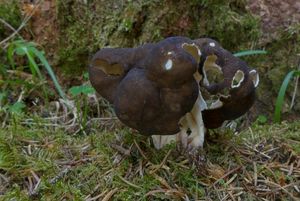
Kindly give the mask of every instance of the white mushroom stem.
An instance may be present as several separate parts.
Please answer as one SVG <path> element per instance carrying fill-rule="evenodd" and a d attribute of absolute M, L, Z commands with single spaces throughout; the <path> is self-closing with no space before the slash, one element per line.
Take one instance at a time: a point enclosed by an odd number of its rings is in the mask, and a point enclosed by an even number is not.
<path fill-rule="evenodd" d="M 199 88 L 199 94 L 197 99 L 191 111 L 181 118 L 179 124 L 181 124 L 181 129 L 179 133 L 172 135 L 152 135 L 152 137 L 155 148 L 160 149 L 165 145 L 175 140 L 179 141 L 183 147 L 187 147 L 190 149 L 194 149 L 203 146 L 204 140 L 205 129 L 204 124 L 202 117 L 202 111 L 207 108 L 207 105 L 203 98 Z M 184 43 L 182 44 L 182 48 L 192 55 L 198 64 L 200 62 L 201 52 L 197 45 Z M 202 79 L 202 77 L 197 70 L 194 75 L 194 79 L 199 83 Z M 167 70 L 170 65 L 168 60 L 165 66 Z M 187 132 L 190 128 L 191 132 L 191 135 L 187 136 Z M 213 62 L 212 63 L 216 60 L 216 56 L 212 58 Z M 221 68 L 215 64 L 213 66 L 217 67 Z"/>
<path fill-rule="evenodd" d="M 195 104 L 191 112 L 186 115 L 188 126 L 189 127 L 191 131 L 191 135 L 189 136 L 188 137 L 188 147 L 191 149 L 202 147 L 204 142 L 205 129 L 203 120 L 202 115 L 202 111 L 207 108 L 206 102 L 204 100 L 202 96 L 200 91 L 199 90 L 199 95 Z"/>
<path fill-rule="evenodd" d="M 194 149 L 200 147 L 202 147 L 204 142 L 205 129 L 203 120 L 202 115 L 202 110 L 207 109 L 207 105 L 201 94 L 200 88 L 198 89 L 199 93 L 198 97 L 190 113 L 187 113 L 184 118 L 186 120 L 181 122 L 187 123 L 182 127 L 181 135 L 182 135 L 181 140 L 183 140 L 180 142 L 184 145 L 185 140 L 182 137 L 187 136 L 187 145 L 189 149 Z M 194 75 L 194 79 L 199 83 L 201 81 L 202 77 L 197 70 Z M 188 136 L 183 134 L 185 131 L 185 134 L 189 128 L 191 131 L 191 135 Z M 200 58 L 199 56 L 199 60 L 200 62 Z"/>
<path fill-rule="evenodd" d="M 199 95 L 196 102 L 195 103 L 192 110 L 184 116 L 183 116 L 181 120 L 180 119 L 181 129 L 179 133 L 172 135 L 152 135 L 152 137 L 153 143 L 156 149 L 160 149 L 167 144 L 171 143 L 172 141 L 176 141 L 181 143 L 182 147 L 186 148 L 187 146 L 190 150 L 198 148 L 203 146 L 204 140 L 205 130 L 204 123 L 202 117 L 202 111 L 207 108 L 206 102 L 204 100 L 202 96 L 200 91 L 199 90 Z M 189 129 L 191 133 L 188 137 L 187 132 Z"/>
<path fill-rule="evenodd" d="M 153 141 L 154 146 L 156 149 L 160 149 L 164 146 L 171 143 L 172 141 L 176 141 L 176 135 L 153 135 L 151 136 Z"/>

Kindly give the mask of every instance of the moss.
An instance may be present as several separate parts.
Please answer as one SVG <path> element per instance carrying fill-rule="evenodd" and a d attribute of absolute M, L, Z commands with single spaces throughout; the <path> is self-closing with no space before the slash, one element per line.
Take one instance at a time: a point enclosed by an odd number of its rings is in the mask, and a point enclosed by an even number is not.
<path fill-rule="evenodd" d="M 16 0 L 5 0 L 0 2 L 0 18 L 6 22 L 10 25 L 15 29 L 16 29 L 20 26 L 21 22 L 21 15 L 18 1 Z M 13 31 L 6 26 L 1 22 L 0 23 L 0 38 L 4 38 L 10 35 Z"/>
<path fill-rule="evenodd" d="M 89 1 L 85 4 L 75 1 L 70 0 L 68 1 L 58 1 L 58 19 L 61 32 L 60 34 L 59 57 L 61 67 L 68 72 L 77 72 L 84 69 L 87 65 L 88 59 L 97 49 L 107 46 L 116 47 L 133 47 L 148 42 L 154 42 L 160 40 L 165 37 L 177 35 L 182 35 L 194 38 L 199 38 L 200 36 L 207 35 L 218 38 L 226 48 L 233 50 L 237 50 L 241 47 L 250 47 L 250 42 L 256 41 L 259 37 L 260 33 L 258 19 L 252 16 L 245 10 L 239 11 L 239 8 L 244 8 L 246 4 L 236 0 L 227 2 L 219 1 L 208 2 L 204 0 L 198 1 L 159 1 L 155 0 L 147 1 L 142 0 L 136 1 L 130 1 L 126 4 L 122 1 L 98 1 L 100 0 Z M 239 33 L 238 38 L 236 33 Z"/>
<path fill-rule="evenodd" d="M 241 133 L 239 137 L 240 138 L 248 139 L 249 140 L 253 142 L 258 142 L 263 140 L 261 139 L 270 139 L 279 142 L 279 141 L 286 142 L 286 146 L 290 147 L 290 151 L 294 152 L 295 156 L 300 154 L 300 146 L 299 142 L 300 140 L 300 136 L 298 133 L 300 126 L 299 121 L 295 121 L 293 122 L 284 122 L 280 124 L 264 125 L 259 125 L 258 123 L 254 124 L 252 128 Z M 270 140 L 269 144 L 273 144 Z"/>
<path fill-rule="evenodd" d="M 17 121 L 15 126 L 0 130 L 0 170 L 2 175 L 8 178 L 9 183 L 4 182 L 0 189 L 1 193 L 0 199 L 7 200 L 55 200 L 63 198 L 67 200 L 85 200 L 87 196 L 94 197 L 104 192 L 102 199 L 110 190 L 119 189 L 115 193 L 113 199 L 118 200 L 176 200 L 180 198 L 175 194 L 161 193 L 155 193 L 146 197 L 147 193 L 160 189 L 167 189 L 166 184 L 172 189 L 186 195 L 191 199 L 199 199 L 207 197 L 216 198 L 214 194 L 207 194 L 211 189 L 202 183 L 213 184 L 221 173 L 222 174 L 240 165 L 252 175 L 253 171 L 253 164 L 250 160 L 254 160 L 258 156 L 245 146 L 244 141 L 248 145 L 260 147 L 269 150 L 274 146 L 276 151 L 267 153 L 278 157 L 271 161 L 266 161 L 269 165 L 276 163 L 286 164 L 291 155 L 296 156 L 300 154 L 299 137 L 300 122 L 284 123 L 280 125 L 264 125 L 254 124 L 251 130 L 246 130 L 237 136 L 228 131 L 213 135 L 207 136 L 204 150 L 206 162 L 200 166 L 188 163 L 186 156 L 179 154 L 173 144 L 158 151 L 154 149 L 147 138 L 139 135 L 134 135 L 130 129 L 117 129 L 112 132 L 99 131 L 88 135 L 69 136 L 61 129 L 46 129 L 38 124 L 33 126 L 21 126 Z M 273 174 L 257 162 L 257 172 L 276 181 L 284 178 L 286 182 L 294 182 L 294 176 L 285 178 L 280 169 L 275 169 Z M 41 179 L 41 182 L 33 195 L 28 194 L 28 178 L 33 179 L 33 172 Z M 131 147 L 131 152 L 129 156 L 124 156 L 110 146 L 110 144 L 118 144 L 125 148 Z M 217 184 L 223 189 L 227 187 L 226 183 L 231 178 L 225 178 Z M 242 170 L 235 181 L 242 182 L 245 175 Z M 134 139 L 148 159 L 144 158 L 134 144 Z M 246 201 L 253 196 L 250 192 L 245 191 L 244 195 Z M 123 157 L 119 163 L 114 163 L 115 159 L 118 154 Z M 157 168 L 163 161 L 165 166 L 152 173 L 153 168 Z M 129 186 L 124 179 L 133 184 Z M 167 160 L 163 160 L 169 152 Z M 255 161 L 261 161 L 260 157 Z M 53 183 L 53 177 L 57 179 Z M 62 172 L 67 169 L 63 175 Z"/>
<path fill-rule="evenodd" d="M 297 56 L 300 50 L 300 40 L 299 36 L 300 32 L 300 24 L 290 27 L 287 32 L 287 29 L 278 31 L 278 38 L 270 41 L 265 44 L 265 49 L 267 50 L 268 54 L 264 56 L 257 57 L 253 57 L 248 60 L 251 65 L 255 67 L 259 71 L 260 75 L 260 84 L 258 88 L 258 98 L 264 105 L 264 109 L 266 109 L 270 112 L 273 112 L 277 95 L 285 76 L 292 70 L 298 67 L 299 56 Z M 293 90 L 295 82 L 291 81 L 286 95 L 287 104 L 291 98 L 293 94 Z M 288 111 L 288 104 L 283 106 L 283 111 Z M 299 111 L 299 105 L 294 106 L 295 111 Z"/>
<path fill-rule="evenodd" d="M 28 195 L 27 192 L 21 190 L 20 186 L 19 186 L 15 184 L 5 195 L 1 197 L 0 195 L 0 199 L 5 200 L 13 200 L 22 201 L 20 200 L 25 201 L 29 201 L 31 200 Z"/>
<path fill-rule="evenodd" d="M 222 45 L 225 49 L 232 51 L 238 51 L 242 49 L 249 49 L 251 43 L 255 43 L 259 40 L 261 36 L 260 23 L 258 18 L 250 14 L 246 9 L 246 3 L 243 1 L 229 1 L 225 2 L 221 1 L 212 1 L 206 4 L 205 9 L 209 11 L 202 19 L 204 19 L 206 23 L 206 27 L 205 34 L 209 36 L 217 39 Z"/>

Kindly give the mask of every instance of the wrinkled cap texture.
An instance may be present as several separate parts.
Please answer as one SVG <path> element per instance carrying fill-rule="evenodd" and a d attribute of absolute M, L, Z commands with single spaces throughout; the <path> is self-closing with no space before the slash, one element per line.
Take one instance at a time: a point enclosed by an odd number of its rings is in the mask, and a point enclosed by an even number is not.
<path fill-rule="evenodd" d="M 200 84 L 203 91 L 206 91 L 206 96 L 205 98 L 209 103 L 210 99 L 214 99 L 210 107 L 202 112 L 203 118 L 206 128 L 215 128 L 220 127 L 225 120 L 232 120 L 237 118 L 246 113 L 252 106 L 255 100 L 255 89 L 258 84 L 258 75 L 256 71 L 248 67 L 246 63 L 240 59 L 234 56 L 228 51 L 224 49 L 214 40 L 206 38 L 195 40 L 195 43 L 200 46 L 202 53 L 201 61 L 199 67 L 199 71 L 205 77 Z M 218 75 L 216 80 L 213 76 L 218 74 Z M 211 76 L 212 80 L 206 79 Z M 212 73 L 212 76 L 208 75 Z"/>
<path fill-rule="evenodd" d="M 176 134 L 180 129 L 179 123 L 181 118 L 192 109 L 200 92 L 205 95 L 204 99 L 211 103 L 208 108 L 202 111 L 203 120 L 207 128 L 217 128 L 226 120 L 232 120 L 242 115 L 249 110 L 253 103 L 255 98 L 255 84 L 256 72 L 249 68 L 246 63 L 235 57 L 229 52 L 224 49 L 215 41 L 208 38 L 203 38 L 195 40 L 184 37 L 169 37 L 157 43 L 149 44 L 145 44 L 135 48 L 104 48 L 98 51 L 94 56 L 89 67 L 89 74 L 91 83 L 98 93 L 111 103 L 119 119 L 125 124 L 130 127 L 138 130 L 141 134 L 148 135 L 165 135 Z M 195 79 L 195 74 L 200 74 L 199 79 Z"/>

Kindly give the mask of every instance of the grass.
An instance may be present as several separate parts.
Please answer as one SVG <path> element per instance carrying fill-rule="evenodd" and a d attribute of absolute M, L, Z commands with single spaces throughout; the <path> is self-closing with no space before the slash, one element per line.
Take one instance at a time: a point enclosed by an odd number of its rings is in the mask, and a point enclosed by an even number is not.
<path fill-rule="evenodd" d="M 234 52 L 234 56 L 239 57 L 248 56 L 260 54 L 267 54 L 267 51 L 263 50 L 244 50 L 246 51 L 242 51 L 235 53 Z"/>
<path fill-rule="evenodd" d="M 300 195 L 299 189 L 300 167 L 300 138 L 298 132 L 300 128 L 300 122 L 286 123 L 279 125 L 261 125 L 255 124 L 250 128 L 236 135 L 229 131 L 211 133 L 207 136 L 204 149 L 196 155 L 188 155 L 177 148 L 174 143 L 159 151 L 155 150 L 149 139 L 139 135 L 132 130 L 122 126 L 115 119 L 111 119 L 114 129 L 109 126 L 98 127 L 104 119 L 89 125 L 90 132 L 86 135 L 78 133 L 74 135 L 68 134 L 66 129 L 48 125 L 50 123 L 39 117 L 24 117 L 10 124 L 0 131 L 0 200 L 7 200 L 134 200 L 219 200 L 224 199 L 259 200 L 263 198 L 267 200 L 296 200 Z M 23 119 L 32 118 L 38 124 L 28 124 Z"/>
<path fill-rule="evenodd" d="M 279 123 L 280 123 L 281 119 L 281 111 L 284 101 L 285 94 L 291 80 L 294 77 L 300 76 L 300 71 L 294 70 L 292 70 L 286 75 L 279 90 L 278 95 L 275 106 L 274 118 L 274 122 Z M 295 93 L 294 95 L 296 95 Z"/>
<path fill-rule="evenodd" d="M 37 59 L 41 62 L 42 66 L 46 69 L 50 76 L 58 92 L 61 97 L 62 98 L 66 100 L 67 98 L 62 88 L 58 82 L 56 77 L 50 65 L 42 52 L 36 48 L 36 44 L 22 40 L 17 40 L 10 43 L 7 50 L 8 59 L 13 69 L 15 69 L 14 54 L 16 54 L 19 56 L 25 56 L 25 54 L 28 60 L 29 66 L 29 68 L 33 76 L 33 77 L 37 75 L 40 80 L 44 80 L 44 78 L 39 68 L 38 62 L 37 64 L 35 60 Z"/>

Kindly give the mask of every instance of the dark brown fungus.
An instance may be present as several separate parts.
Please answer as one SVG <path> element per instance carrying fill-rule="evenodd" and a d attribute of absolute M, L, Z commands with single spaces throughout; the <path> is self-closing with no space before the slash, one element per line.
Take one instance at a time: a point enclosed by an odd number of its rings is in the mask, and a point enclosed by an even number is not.
<path fill-rule="evenodd" d="M 259 81 L 258 73 L 247 66 L 247 64 L 224 49 L 215 40 L 204 38 L 194 40 L 184 37 L 169 37 L 155 44 L 147 44 L 134 48 L 105 48 L 97 52 L 93 58 L 89 67 L 89 72 L 91 83 L 98 93 L 108 100 L 112 105 L 119 119 L 125 124 L 137 130 L 144 135 L 152 135 L 156 147 L 160 148 L 162 143 L 169 141 L 160 136 L 155 139 L 155 135 L 172 135 L 179 133 L 179 139 L 186 135 L 188 130 L 193 131 L 186 141 L 195 147 L 203 146 L 205 128 L 217 128 L 226 120 L 232 120 L 246 113 L 252 105 L 255 99 L 255 90 Z"/>
<path fill-rule="evenodd" d="M 141 134 L 148 135 L 165 135 L 176 134 L 179 130 L 179 120 L 188 112 L 190 112 L 194 105 L 198 96 L 199 88 L 197 83 L 193 76 L 197 71 L 200 59 L 200 55 L 199 50 L 196 46 L 190 39 L 183 37 L 171 37 L 155 44 L 148 44 L 135 48 L 117 48 L 103 49 L 96 53 L 89 68 L 91 82 L 97 92 L 112 103 L 118 117 L 122 122 L 130 127 L 137 129 Z"/>
<path fill-rule="evenodd" d="M 214 100 L 213 104 L 205 110 L 202 111 L 204 123 L 206 128 L 219 128 L 225 120 L 232 120 L 237 118 L 246 113 L 250 109 L 254 102 L 255 98 L 255 88 L 257 87 L 259 80 L 258 73 L 254 70 L 250 69 L 246 63 L 233 55 L 229 52 L 221 47 L 216 41 L 206 38 L 195 40 L 195 42 L 200 47 L 202 54 L 199 70 L 204 76 L 203 82 L 199 84 L 211 95 L 218 95 L 220 99 Z M 219 73 L 223 73 L 223 80 L 211 81 L 207 79 L 209 72 L 211 68 L 219 69 Z"/>

